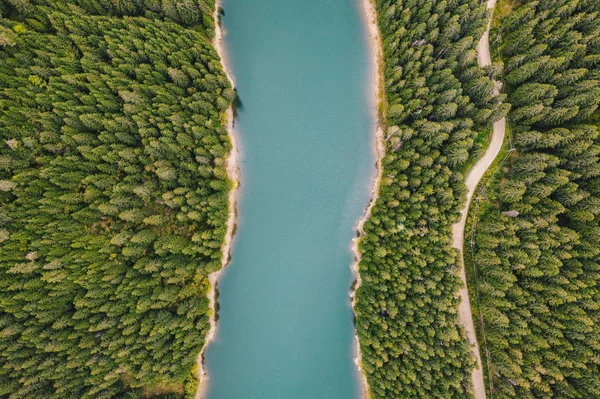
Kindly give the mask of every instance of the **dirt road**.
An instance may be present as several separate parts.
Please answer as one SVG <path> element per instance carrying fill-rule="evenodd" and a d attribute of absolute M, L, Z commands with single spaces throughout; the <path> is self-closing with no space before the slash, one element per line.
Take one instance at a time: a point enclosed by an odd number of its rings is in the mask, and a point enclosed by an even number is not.
<path fill-rule="evenodd" d="M 477 360 L 478 367 L 472 371 L 472 379 L 474 387 L 475 399 L 485 399 L 486 395 L 479 346 L 477 342 L 471 309 L 464 266 L 464 259 L 462 255 L 464 240 L 464 230 L 469 207 L 475 190 L 480 180 L 492 163 L 500 151 L 504 139 L 506 122 L 504 118 L 494 123 L 491 142 L 483 157 L 477 162 L 467 177 L 466 184 L 468 189 L 467 200 L 460 221 L 453 225 L 453 246 L 459 250 L 461 255 L 461 278 L 463 282 L 463 286 L 460 291 L 461 301 L 458 314 L 459 320 L 462 324 Z M 492 63 L 489 48 L 489 32 L 491 24 L 491 17 L 486 30 L 477 47 L 479 65 L 483 67 Z M 496 0 L 488 0 L 487 7 L 491 10 L 495 8 Z"/>

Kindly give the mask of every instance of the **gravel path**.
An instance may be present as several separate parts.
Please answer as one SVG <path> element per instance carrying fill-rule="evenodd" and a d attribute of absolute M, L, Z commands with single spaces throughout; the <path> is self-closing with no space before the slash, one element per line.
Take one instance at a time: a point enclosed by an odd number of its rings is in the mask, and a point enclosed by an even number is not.
<path fill-rule="evenodd" d="M 467 177 L 466 184 L 468 189 L 467 200 L 460 220 L 453 227 L 453 247 L 458 249 L 461 254 L 461 278 L 464 286 L 460 289 L 461 302 L 458 314 L 459 320 L 464 327 L 467 336 L 477 360 L 478 367 L 472 370 L 472 378 L 474 389 L 475 399 L 485 399 L 486 397 L 480 352 L 476 337 L 469 297 L 462 253 L 464 241 L 464 230 L 469 207 L 475 190 L 480 180 L 491 165 L 501 149 L 504 138 L 506 122 L 504 118 L 494 123 L 491 142 L 483 157 L 477 162 Z M 489 32 L 491 24 L 491 16 L 488 26 L 477 47 L 479 66 L 491 65 L 491 59 L 489 47 Z M 496 0 L 488 0 L 487 7 L 491 10 L 495 8 Z"/>

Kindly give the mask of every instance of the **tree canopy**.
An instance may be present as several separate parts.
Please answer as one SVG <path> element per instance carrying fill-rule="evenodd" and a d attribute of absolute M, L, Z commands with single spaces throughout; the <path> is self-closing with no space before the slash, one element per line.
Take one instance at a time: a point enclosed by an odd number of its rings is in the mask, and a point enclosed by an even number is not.
<path fill-rule="evenodd" d="M 600 135 L 598 112 L 600 100 L 600 3 L 595 0 L 565 0 L 533 1 L 523 1 L 503 22 L 500 53 L 505 65 L 504 78 L 509 101 L 513 107 L 508 117 L 516 149 L 486 192 L 487 200 L 481 210 L 476 230 L 475 262 L 491 370 L 494 398 L 600 398 L 600 229 Z"/>
<path fill-rule="evenodd" d="M 221 67 L 219 58 L 202 31 L 211 27 L 190 29 L 175 22 L 197 27 L 201 19 L 185 19 L 182 6 L 200 10 L 198 16 L 211 15 L 204 2 L 182 1 L 79 1 L 69 2 L 9 0 L 1 2 L 0 37 L 0 306 L 0 398 L 132 398 L 166 393 L 189 396 L 197 387 L 193 368 L 209 327 L 208 274 L 220 268 L 231 183 L 226 176 L 225 161 L 232 144 L 223 125 L 225 112 L 235 95 Z M 171 4 L 182 14 L 168 14 Z"/>
<path fill-rule="evenodd" d="M 378 0 L 377 8 L 384 49 L 386 109 L 386 153 L 382 161 L 383 169 L 379 197 L 365 226 L 365 235 L 358 245 L 363 258 L 358 268 L 363 282 L 357 292 L 356 321 L 366 375 L 373 398 L 463 398 L 471 396 L 470 376 L 474 363 L 467 340 L 457 317 L 459 280 L 456 251 L 450 245 L 452 224 L 456 221 L 465 198 L 464 177 L 460 171 L 467 160 L 478 132 L 487 128 L 506 113 L 507 107 L 495 93 L 492 78 L 497 68 L 482 69 L 477 66 L 476 45 L 487 24 L 486 7 L 477 0 L 432 1 L 428 0 Z"/>

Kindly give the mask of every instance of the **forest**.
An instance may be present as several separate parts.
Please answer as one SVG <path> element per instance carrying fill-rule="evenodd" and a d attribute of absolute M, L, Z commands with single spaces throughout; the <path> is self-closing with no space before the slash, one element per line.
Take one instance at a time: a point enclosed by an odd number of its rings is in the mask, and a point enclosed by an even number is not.
<path fill-rule="evenodd" d="M 508 116 L 514 150 L 486 188 L 475 229 L 474 265 L 476 269 L 482 322 L 488 356 L 489 388 L 494 399 L 564 398 L 600 399 L 600 201 L 600 120 L 598 110 L 600 102 L 600 3 L 596 0 L 522 0 L 501 23 L 498 54 L 504 65 L 505 90 L 512 108 Z"/>
<path fill-rule="evenodd" d="M 483 69 L 478 67 L 476 47 L 489 18 L 484 3 L 477 0 L 378 0 L 376 4 L 383 45 L 386 107 L 382 110 L 386 145 L 379 197 L 365 226 L 365 233 L 358 245 L 363 258 L 358 268 L 363 282 L 357 292 L 356 322 L 365 370 L 372 398 L 428 398 L 463 399 L 471 396 L 471 370 L 476 365 L 457 315 L 460 282 L 457 252 L 450 245 L 452 224 L 457 220 L 466 194 L 464 166 L 474 154 L 472 149 L 479 132 L 488 131 L 491 124 L 505 115 L 509 106 L 503 103 L 503 96 L 494 95 L 494 79 L 500 70 L 497 65 Z"/>
<path fill-rule="evenodd" d="M 219 269 L 228 213 L 228 193 L 232 186 L 224 166 L 231 144 L 224 124 L 226 111 L 235 96 L 211 42 L 214 4 L 202 1 L 148 0 L 1 0 L 0 9 L 0 311 L 0 398 L 109 398 L 192 397 L 197 388 L 195 362 L 209 327 L 208 274 Z"/>

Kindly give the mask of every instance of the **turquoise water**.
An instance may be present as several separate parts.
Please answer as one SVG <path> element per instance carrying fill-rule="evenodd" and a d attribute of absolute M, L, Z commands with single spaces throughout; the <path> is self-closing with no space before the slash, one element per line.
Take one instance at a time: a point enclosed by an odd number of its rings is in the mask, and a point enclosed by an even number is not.
<path fill-rule="evenodd" d="M 352 262 L 351 244 L 356 223 L 362 215 L 370 197 L 371 181 L 375 173 L 374 132 L 370 86 L 371 67 L 367 35 L 358 0 L 225 0 L 223 22 L 227 58 L 242 104 L 236 120 L 236 130 L 240 144 L 242 183 L 240 194 L 238 225 L 230 264 L 219 280 L 219 314 L 217 334 L 206 353 L 208 376 L 208 399 L 351 399 L 361 396 L 358 372 L 354 364 L 353 320 L 349 299 Z"/>

